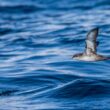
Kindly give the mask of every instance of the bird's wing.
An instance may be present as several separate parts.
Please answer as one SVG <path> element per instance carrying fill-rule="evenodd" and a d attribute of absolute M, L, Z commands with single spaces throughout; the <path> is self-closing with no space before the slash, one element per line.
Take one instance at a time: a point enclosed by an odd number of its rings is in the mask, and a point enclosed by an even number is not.
<path fill-rule="evenodd" d="M 87 34 L 86 43 L 86 52 L 85 53 L 87 54 L 96 53 L 96 49 L 97 45 L 96 39 L 98 35 L 98 30 L 100 29 L 96 28 L 94 29 L 93 29 Z"/>

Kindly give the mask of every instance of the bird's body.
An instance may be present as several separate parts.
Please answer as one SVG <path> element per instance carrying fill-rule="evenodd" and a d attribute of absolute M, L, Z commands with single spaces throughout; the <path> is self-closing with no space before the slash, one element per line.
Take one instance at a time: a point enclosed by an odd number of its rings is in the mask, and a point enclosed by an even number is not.
<path fill-rule="evenodd" d="M 97 54 L 97 45 L 98 45 L 96 41 L 96 37 L 98 36 L 98 28 L 95 29 L 91 30 L 88 34 L 86 40 L 86 47 L 84 52 L 82 53 L 78 53 L 80 54 L 73 55 L 73 59 L 85 61 L 97 61 L 109 59 L 110 58 Z"/>
<path fill-rule="evenodd" d="M 94 54 L 88 55 L 85 54 L 85 53 L 82 53 L 74 55 L 74 57 L 73 58 L 77 60 L 86 61 L 97 61 L 104 60 L 108 59 L 108 58 L 101 55 Z"/>

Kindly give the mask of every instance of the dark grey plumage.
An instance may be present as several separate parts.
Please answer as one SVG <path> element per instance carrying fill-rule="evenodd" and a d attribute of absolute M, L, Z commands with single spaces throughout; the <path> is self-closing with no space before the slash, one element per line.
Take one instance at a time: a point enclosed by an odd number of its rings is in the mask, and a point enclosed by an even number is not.
<path fill-rule="evenodd" d="M 92 52 L 96 53 L 97 44 L 96 40 L 98 35 L 99 30 L 100 29 L 96 28 L 92 30 L 87 34 L 86 43 L 86 51 L 85 49 L 86 54 L 90 54 L 90 52 Z"/>

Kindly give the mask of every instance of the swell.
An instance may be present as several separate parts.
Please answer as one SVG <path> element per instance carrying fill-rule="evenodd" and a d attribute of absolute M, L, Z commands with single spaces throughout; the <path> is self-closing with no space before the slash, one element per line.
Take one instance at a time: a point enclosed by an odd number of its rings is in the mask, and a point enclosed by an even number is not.
<path fill-rule="evenodd" d="M 30 13 L 41 10 L 42 8 L 34 6 L 35 5 L 18 5 L 10 6 L 12 5 L 9 5 L 5 6 L 0 6 L 0 13 L 11 13 L 9 14 L 16 13 L 14 14 L 22 13 L 25 14 L 23 13 L 27 14 L 25 13 Z"/>
<path fill-rule="evenodd" d="M 16 90 L 10 89 L 11 90 L 6 89 L 4 90 L 0 90 L 0 96 L 8 96 L 15 95 L 13 94 L 19 91 L 20 90 Z"/>
<path fill-rule="evenodd" d="M 60 85 L 57 87 L 43 94 L 39 95 L 40 96 L 42 97 L 43 96 L 50 98 L 59 99 L 77 99 L 90 98 L 88 99 L 92 98 L 109 97 L 110 95 L 109 96 L 110 92 L 110 86 L 109 88 L 110 84 L 109 84 L 110 82 L 108 81 L 101 80 L 97 80 L 90 78 L 92 79 L 82 78 L 78 78 L 80 79 L 76 79 L 67 83 Z"/>

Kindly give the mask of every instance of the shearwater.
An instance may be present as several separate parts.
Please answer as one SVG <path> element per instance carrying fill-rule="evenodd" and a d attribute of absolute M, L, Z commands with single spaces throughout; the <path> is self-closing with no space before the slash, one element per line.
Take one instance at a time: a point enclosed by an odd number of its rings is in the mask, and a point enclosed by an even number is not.
<path fill-rule="evenodd" d="M 96 40 L 97 36 L 98 36 L 99 30 L 98 28 L 95 28 L 93 29 L 87 34 L 86 43 L 85 51 L 82 53 L 77 54 L 73 55 L 73 59 L 85 61 L 95 61 L 106 60 L 110 58 L 108 57 L 106 57 L 102 55 L 97 54 L 97 48 L 98 44 Z"/>

